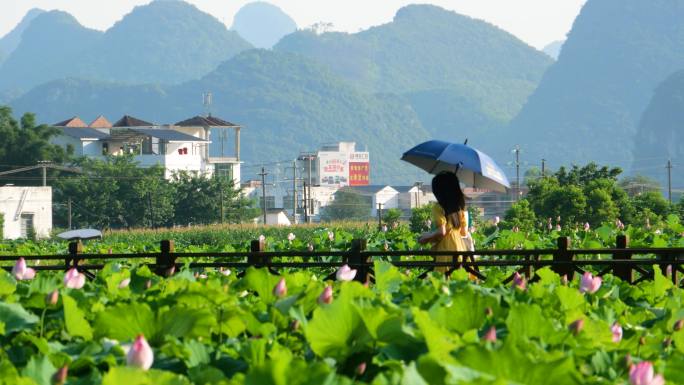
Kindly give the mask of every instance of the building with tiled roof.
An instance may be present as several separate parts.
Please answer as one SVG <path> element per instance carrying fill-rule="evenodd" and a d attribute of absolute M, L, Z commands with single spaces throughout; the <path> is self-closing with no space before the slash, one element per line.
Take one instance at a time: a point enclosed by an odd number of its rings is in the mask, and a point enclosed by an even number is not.
<path fill-rule="evenodd" d="M 88 125 L 82 120 L 77 116 L 75 116 L 71 118 L 54 124 L 53 126 L 58 127 L 88 127 Z"/>
<path fill-rule="evenodd" d="M 90 128 L 110 128 L 114 125 L 102 115 L 100 115 L 94 120 L 89 125 Z"/>

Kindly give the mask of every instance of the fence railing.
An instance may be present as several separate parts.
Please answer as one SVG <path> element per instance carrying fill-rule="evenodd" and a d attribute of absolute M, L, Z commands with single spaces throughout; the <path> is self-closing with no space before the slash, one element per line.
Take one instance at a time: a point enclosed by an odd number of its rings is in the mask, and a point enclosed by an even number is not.
<path fill-rule="evenodd" d="M 366 251 L 367 242 L 363 239 L 354 239 L 348 251 L 265 251 L 264 241 L 252 240 L 249 252 L 176 252 L 173 240 L 161 240 L 159 253 L 103 254 L 84 254 L 82 242 L 70 242 L 67 255 L 22 255 L 33 268 L 39 270 L 64 270 L 74 267 L 86 273 L 103 268 L 103 263 L 118 260 L 140 260 L 159 275 L 170 275 L 181 266 L 188 264 L 190 268 L 228 268 L 242 270 L 250 267 L 267 268 L 277 274 L 280 268 L 311 268 L 332 269 L 328 279 L 335 279 L 334 269 L 346 264 L 358 271 L 355 280 L 364 282 L 373 279 L 374 260 L 385 260 L 398 267 L 409 269 L 421 269 L 421 277 L 437 268 L 448 274 L 457 269 L 463 269 L 478 279 L 487 279 L 481 268 L 492 267 L 514 267 L 517 272 L 533 280 L 535 270 L 548 266 L 558 273 L 572 280 L 574 273 L 584 274 L 584 267 L 593 266 L 599 276 L 610 273 L 629 283 L 636 283 L 654 278 L 652 266 L 657 265 L 676 284 L 680 284 L 679 273 L 684 273 L 684 248 L 629 248 L 627 236 L 621 235 L 616 238 L 615 248 L 597 249 L 571 249 L 569 237 L 558 237 L 556 249 L 482 250 L 471 252 L 453 252 L 418 250 L 400 251 Z M 35 265 L 34 261 L 63 261 L 63 264 Z M 0 262 L 15 261 L 19 256 L 0 256 Z M 436 261 L 436 256 L 449 256 L 448 261 Z M 513 280 L 513 273 L 504 282 Z M 12 267 L 8 265 L 3 267 L 8 270 Z M 191 259 L 184 262 L 180 259 Z"/>

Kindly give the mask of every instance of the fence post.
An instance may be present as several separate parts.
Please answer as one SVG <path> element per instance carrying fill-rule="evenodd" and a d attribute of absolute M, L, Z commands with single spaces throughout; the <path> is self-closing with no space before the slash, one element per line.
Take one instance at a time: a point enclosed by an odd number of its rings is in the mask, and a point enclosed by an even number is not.
<path fill-rule="evenodd" d="M 557 240 L 557 251 L 554 253 L 553 258 L 554 261 L 573 261 L 573 254 L 568 251 L 570 247 L 570 237 L 559 237 Z M 574 275 L 574 270 L 572 265 L 557 265 L 553 267 L 554 271 L 561 276 L 566 275 L 568 280 L 572 280 Z"/>
<path fill-rule="evenodd" d="M 65 266 L 68 270 L 73 263 L 73 267 L 78 267 L 79 259 L 77 255 L 83 253 L 83 245 L 81 241 L 77 240 L 78 241 L 73 241 L 68 244 L 68 248 L 69 256 L 65 261 Z"/>
<path fill-rule="evenodd" d="M 617 277 L 629 283 L 633 283 L 633 271 L 631 266 L 627 265 L 617 265 L 613 267 L 613 274 Z M 616 240 L 616 249 L 627 249 L 629 242 L 627 235 L 617 235 Z M 612 259 L 631 259 L 631 253 L 625 253 L 623 254 L 614 254 Z"/>
<path fill-rule="evenodd" d="M 172 275 L 175 271 L 175 266 L 176 260 L 171 254 L 175 252 L 175 246 L 173 240 L 162 240 L 160 243 L 160 247 L 161 255 L 157 257 L 157 275 L 168 276 Z"/>
<path fill-rule="evenodd" d="M 367 239 L 353 239 L 351 247 L 351 254 L 349 258 L 349 264 L 350 268 L 358 270 L 354 280 L 363 283 L 368 282 L 369 268 L 362 264 L 367 262 L 369 258 L 364 258 L 361 254 L 361 252 L 365 251 L 367 247 Z"/>
<path fill-rule="evenodd" d="M 255 255 L 254 256 L 250 255 L 248 258 L 249 265 L 255 267 L 259 268 L 264 266 L 270 264 L 270 257 Z M 250 253 L 260 253 L 265 251 L 265 240 L 258 239 L 256 240 L 252 240 L 250 244 Z"/>

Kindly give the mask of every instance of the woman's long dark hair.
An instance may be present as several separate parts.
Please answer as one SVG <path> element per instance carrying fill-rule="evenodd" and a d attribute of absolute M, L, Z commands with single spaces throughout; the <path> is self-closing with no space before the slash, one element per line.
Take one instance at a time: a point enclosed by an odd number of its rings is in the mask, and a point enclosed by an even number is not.
<path fill-rule="evenodd" d="M 451 172 L 442 172 L 434 177 L 432 180 L 432 191 L 440 206 L 444 209 L 446 216 L 465 209 L 465 196 L 460 187 L 459 180 L 455 173 Z"/>

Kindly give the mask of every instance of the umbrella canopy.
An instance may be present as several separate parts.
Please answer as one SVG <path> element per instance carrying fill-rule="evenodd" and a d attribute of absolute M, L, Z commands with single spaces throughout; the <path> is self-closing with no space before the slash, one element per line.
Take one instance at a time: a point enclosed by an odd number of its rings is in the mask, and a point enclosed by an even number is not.
<path fill-rule="evenodd" d="M 57 237 L 68 240 L 73 240 L 80 239 L 85 240 L 89 239 L 102 238 L 102 234 L 101 231 L 94 229 L 79 229 L 77 230 L 73 230 L 57 234 Z"/>
<path fill-rule="evenodd" d="M 432 174 L 437 174 L 443 171 L 456 172 L 461 182 L 468 186 L 502 192 L 506 192 L 506 188 L 510 188 L 510 183 L 501 168 L 485 153 L 464 144 L 459 144 L 436 140 L 432 140 L 420 144 L 404 153 L 401 159 L 410 163 Z"/>

